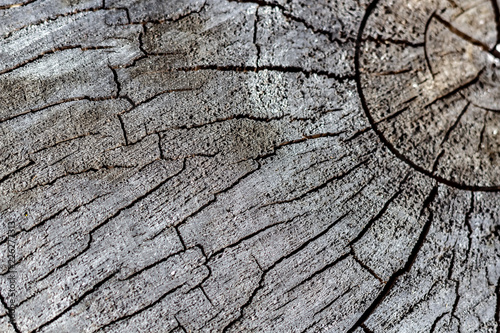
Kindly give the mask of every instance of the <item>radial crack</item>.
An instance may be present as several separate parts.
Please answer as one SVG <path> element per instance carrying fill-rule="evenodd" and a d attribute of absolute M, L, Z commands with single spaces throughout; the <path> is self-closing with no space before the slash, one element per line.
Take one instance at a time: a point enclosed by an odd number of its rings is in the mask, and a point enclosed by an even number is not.
<path fill-rule="evenodd" d="M 328 71 L 322 70 L 308 70 L 298 66 L 277 66 L 273 65 L 259 66 L 229 66 L 207 65 L 198 65 L 200 66 L 188 67 L 180 67 L 163 70 L 167 72 L 177 71 L 190 72 L 202 70 L 213 70 L 227 72 L 249 72 L 272 71 L 286 73 L 301 73 L 309 77 L 312 75 L 325 76 L 325 77 L 337 80 L 339 82 L 343 82 L 347 80 L 353 80 L 354 76 L 349 74 L 345 75 L 338 75 Z"/>
<path fill-rule="evenodd" d="M 288 254 L 282 257 L 276 261 L 262 273 L 262 274 L 257 287 L 254 290 L 246 302 L 241 306 L 240 310 L 240 314 L 223 328 L 222 332 L 226 332 L 233 326 L 240 321 L 244 314 L 245 309 L 250 306 L 254 298 L 260 289 L 261 290 L 264 286 L 264 281 L 267 274 L 271 271 L 278 265 L 285 260 L 293 256 L 301 251 L 313 242 L 326 234 L 336 225 L 350 213 L 348 212 L 341 216 L 333 222 L 322 231 L 307 240 L 294 250 Z"/>
<path fill-rule="evenodd" d="M 487 45 L 480 41 L 470 36 L 456 28 L 450 23 L 442 18 L 442 17 L 436 14 L 433 17 L 446 27 L 449 31 L 453 33 L 462 39 L 474 45 L 479 47 L 484 51 L 489 53 L 498 59 L 500 59 L 500 53 L 495 47 L 491 48 Z M 496 0 L 491 0 L 494 1 Z"/>
<path fill-rule="evenodd" d="M 410 172 L 408 172 L 399 185 L 399 189 L 386 201 L 380 211 L 372 218 L 367 222 L 363 228 L 348 244 L 348 246 L 352 246 L 360 240 L 376 221 L 380 219 L 385 213 L 394 200 L 399 197 L 399 195 L 404 191 L 403 186 L 406 182 L 410 176 Z"/>
<path fill-rule="evenodd" d="M 352 172 L 356 170 L 360 167 L 367 164 L 370 159 L 365 159 L 354 166 L 348 170 L 342 173 L 336 175 L 329 178 L 324 182 L 316 186 L 309 189 L 298 196 L 290 199 L 273 202 L 260 206 L 263 208 L 268 206 L 281 204 L 294 202 L 295 201 L 300 200 L 312 193 L 320 190 L 324 188 L 329 184 L 334 181 L 342 179 L 347 176 Z"/>
<path fill-rule="evenodd" d="M 52 54 L 66 50 L 79 49 L 83 51 L 109 49 L 114 47 L 110 46 L 102 46 L 88 47 L 80 45 L 67 45 L 69 46 L 64 46 L 40 53 L 40 54 L 34 57 L 24 61 L 21 63 L 13 67 L 5 69 L 0 71 L 0 75 L 8 73 L 21 68 L 42 58 L 47 55 Z"/>
<path fill-rule="evenodd" d="M 86 246 L 78 253 L 72 257 L 61 264 L 57 266 L 41 277 L 37 279 L 37 282 L 43 280 L 57 270 L 63 267 L 67 266 L 74 260 L 80 256 L 84 253 L 90 248 L 93 241 L 93 234 L 103 226 L 126 210 L 132 207 L 137 203 L 153 193 L 166 183 L 173 178 L 177 176 L 185 170 L 186 165 L 186 161 L 184 159 L 182 169 L 173 175 L 168 177 L 146 192 L 133 200 L 125 206 L 120 208 L 113 214 L 92 228 L 88 233 L 88 240 Z"/>
<path fill-rule="evenodd" d="M 172 289 L 171 289 L 163 294 L 158 298 L 154 301 L 146 306 L 139 309 L 129 314 L 125 315 L 113 320 L 110 322 L 100 327 L 99 329 L 102 330 L 117 323 L 122 321 L 127 320 L 153 307 L 159 303 L 168 296 L 174 293 L 180 289 L 185 285 L 183 284 L 182 284 Z"/>
<path fill-rule="evenodd" d="M 9 322 L 12 326 L 15 332 L 17 333 L 21 333 L 21 332 L 17 325 L 14 311 L 10 308 L 5 300 L 4 296 L 3 296 L 0 291 L 0 301 L 4 308 L 5 308 Z"/>
<path fill-rule="evenodd" d="M 383 289 L 363 313 L 353 326 L 346 333 L 353 333 L 360 325 L 364 323 L 381 303 L 389 293 L 399 278 L 410 271 L 422 246 L 425 241 L 433 220 L 433 211 L 428 208 L 436 196 L 438 191 L 437 185 L 435 185 L 424 202 L 420 214 L 421 217 L 427 209 L 429 211 L 429 215 L 425 224 L 411 252 L 411 253 L 403 267 L 398 270 L 392 275 Z"/>
<path fill-rule="evenodd" d="M 42 328 L 43 328 L 51 324 L 60 318 L 66 313 L 76 306 L 81 302 L 88 296 L 96 291 L 104 284 L 113 278 L 117 273 L 117 271 L 115 271 L 97 283 L 91 288 L 85 292 L 80 296 L 72 303 L 68 306 L 62 311 L 58 313 L 58 314 L 48 321 L 39 326 L 35 329 L 31 331 L 31 333 L 40 332 Z"/>
<path fill-rule="evenodd" d="M 314 272 L 306 278 L 288 290 L 287 289 L 286 293 L 290 293 L 302 285 L 310 281 L 315 277 L 323 273 L 336 265 L 340 262 L 346 259 L 353 254 L 351 253 L 353 252 L 347 252 L 332 262 L 324 266 L 318 270 Z"/>
<path fill-rule="evenodd" d="M 449 128 L 445 134 L 442 141 L 441 140 L 440 146 L 441 146 L 448 140 L 451 133 L 457 126 L 459 123 L 461 119 L 467 111 L 471 103 L 469 102 L 467 102 L 467 103 L 457 117 L 455 121 Z"/>
<path fill-rule="evenodd" d="M 305 212 L 290 219 L 284 220 L 278 222 L 272 223 L 264 227 L 241 238 L 237 241 L 214 252 L 210 255 L 208 259 L 210 260 L 216 257 L 227 250 L 228 249 L 232 248 L 237 246 L 243 242 L 252 238 L 268 230 L 276 227 L 280 225 L 285 224 L 291 223 L 295 220 L 299 218 L 303 218 L 304 216 L 308 215 L 308 212 Z"/>
<path fill-rule="evenodd" d="M 432 333 L 434 332 L 437 326 L 437 325 L 443 317 L 449 313 L 450 312 L 444 312 L 444 313 L 440 315 L 437 317 L 436 318 L 433 323 L 431 327 L 429 332 Z"/>

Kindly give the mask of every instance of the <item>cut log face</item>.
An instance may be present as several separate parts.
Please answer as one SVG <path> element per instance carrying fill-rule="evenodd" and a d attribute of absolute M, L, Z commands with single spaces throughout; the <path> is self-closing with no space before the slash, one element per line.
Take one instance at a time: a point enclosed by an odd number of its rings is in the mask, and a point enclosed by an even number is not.
<path fill-rule="evenodd" d="M 388 147 L 402 159 L 420 171 L 447 185 L 469 190 L 497 190 L 500 184 L 500 136 L 496 134 L 500 131 L 500 52 L 496 49 L 499 38 L 494 7 L 491 1 L 454 4 L 450 2 L 426 1 L 377 1 L 372 4 L 360 33 L 361 40 L 358 46 L 358 66 L 363 104 L 372 125 Z"/>
<path fill-rule="evenodd" d="M 500 95 L 499 70 L 500 11 L 495 0 L 289 0 L 103 0 L 0 0 L 0 333 L 99 332 L 500 332 Z"/>

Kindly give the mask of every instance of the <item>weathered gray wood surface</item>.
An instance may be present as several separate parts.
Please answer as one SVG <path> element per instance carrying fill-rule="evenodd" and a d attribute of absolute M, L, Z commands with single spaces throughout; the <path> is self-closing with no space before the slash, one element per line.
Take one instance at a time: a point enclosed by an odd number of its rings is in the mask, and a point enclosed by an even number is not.
<path fill-rule="evenodd" d="M 500 332 L 500 262 L 499 258 L 500 186 L 500 111 L 498 6 L 495 0 L 286 0 L 181 0 L 0 0 L 0 163 L 1 275 L 0 332 Z M 15 240 L 15 265 L 9 264 L 8 247 Z M 15 297 L 8 296 L 12 276 L 15 280 Z"/>

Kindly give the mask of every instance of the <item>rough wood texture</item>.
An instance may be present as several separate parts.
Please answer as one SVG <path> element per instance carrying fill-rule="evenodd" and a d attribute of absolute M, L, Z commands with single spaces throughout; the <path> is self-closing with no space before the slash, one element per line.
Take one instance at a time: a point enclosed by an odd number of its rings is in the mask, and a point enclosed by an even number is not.
<path fill-rule="evenodd" d="M 495 0 L 241 0 L 24 0 L 0 0 L 0 270 L 0 333 L 17 332 L 500 332 L 500 94 L 499 7 Z M 9 263 L 9 244 L 15 239 L 15 263 Z M 15 297 L 7 295 L 10 277 L 15 277 Z"/>

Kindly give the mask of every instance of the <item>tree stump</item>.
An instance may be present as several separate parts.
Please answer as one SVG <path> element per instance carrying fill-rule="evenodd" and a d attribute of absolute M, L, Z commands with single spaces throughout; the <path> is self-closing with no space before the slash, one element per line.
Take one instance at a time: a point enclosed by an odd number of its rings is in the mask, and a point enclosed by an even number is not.
<path fill-rule="evenodd" d="M 181 0 L 0 0 L 0 219 L 1 223 L 0 332 L 500 332 L 500 12 L 497 0 Z"/>

